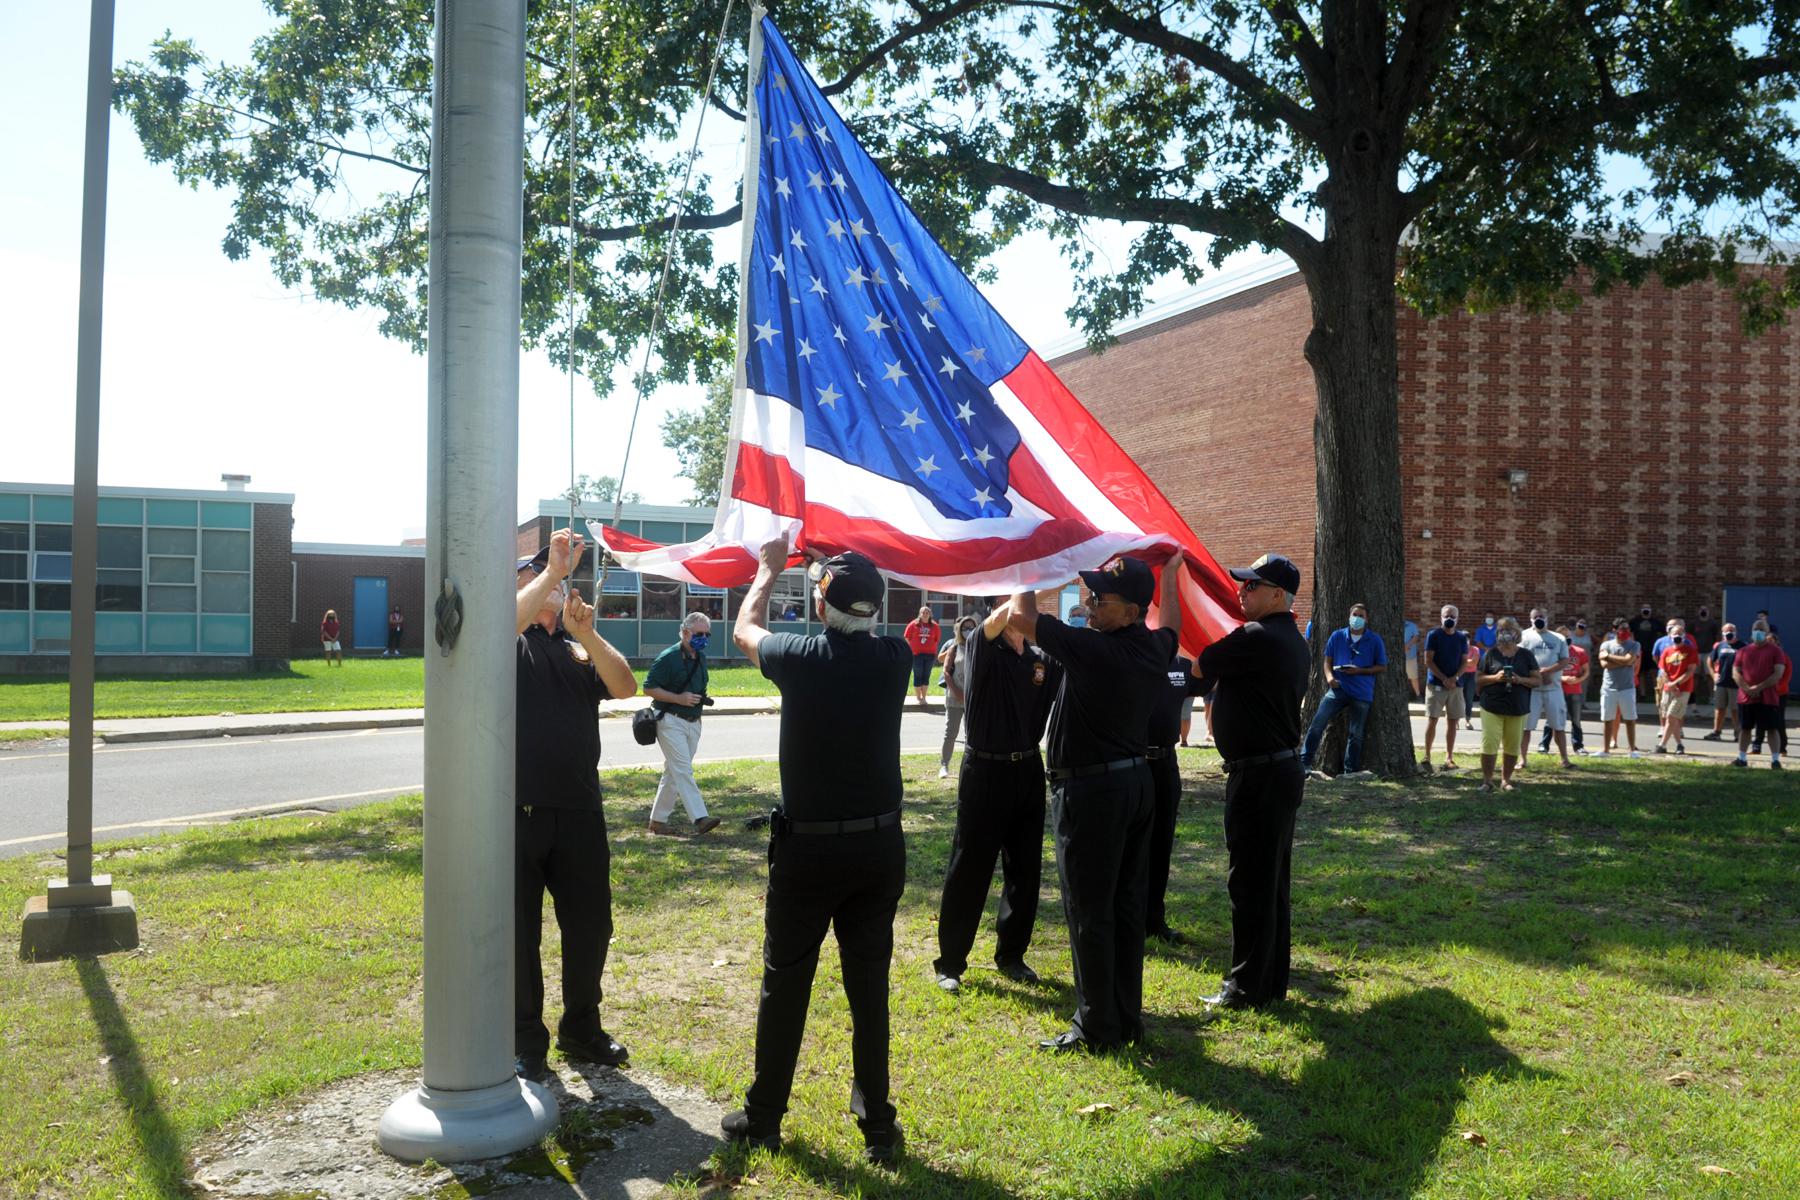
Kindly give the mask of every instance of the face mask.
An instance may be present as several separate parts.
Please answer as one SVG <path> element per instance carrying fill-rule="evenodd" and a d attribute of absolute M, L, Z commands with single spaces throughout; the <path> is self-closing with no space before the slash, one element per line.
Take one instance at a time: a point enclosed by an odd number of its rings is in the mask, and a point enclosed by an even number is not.
<path fill-rule="evenodd" d="M 1516 640 L 1510 633 L 1501 635 L 1497 640 L 1497 645 L 1501 648 L 1509 652 L 1516 644 Z"/>
<path fill-rule="evenodd" d="M 1539 630 L 1542 630 L 1546 628 L 1547 623 L 1545 618 L 1534 618 L 1533 623 L 1534 627 Z"/>
<path fill-rule="evenodd" d="M 1352 615 L 1349 619 L 1348 625 L 1351 630 L 1359 632 L 1363 630 L 1366 624 L 1366 619 L 1361 616 L 1356 616 Z"/>
<path fill-rule="evenodd" d="M 1735 632 L 1729 632 L 1724 635 L 1724 640 L 1728 643 L 1736 643 L 1737 639 L 1737 636 Z"/>
<path fill-rule="evenodd" d="M 1443 619 L 1443 627 L 1447 629 L 1454 629 L 1457 623 L 1457 618 L 1453 617 L 1448 617 Z"/>
<path fill-rule="evenodd" d="M 1080 615 L 1071 615 L 1068 619 L 1068 625 L 1077 628 L 1086 626 L 1087 622 L 1087 617 Z"/>
<path fill-rule="evenodd" d="M 1492 615 L 1485 618 L 1484 624 L 1489 627 L 1494 627 L 1496 620 Z"/>
<path fill-rule="evenodd" d="M 1754 643 L 1762 643 L 1768 636 L 1765 630 L 1756 630 L 1752 632 L 1751 638 Z"/>
<path fill-rule="evenodd" d="M 697 633 L 690 636 L 689 643 L 692 649 L 702 652 L 708 647 L 710 635 L 707 633 Z"/>

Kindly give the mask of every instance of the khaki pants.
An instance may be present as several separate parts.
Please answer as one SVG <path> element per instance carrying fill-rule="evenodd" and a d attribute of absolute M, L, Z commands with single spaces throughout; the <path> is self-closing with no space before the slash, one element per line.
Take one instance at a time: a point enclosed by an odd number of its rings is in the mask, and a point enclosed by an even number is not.
<path fill-rule="evenodd" d="M 665 764 L 654 799 L 650 817 L 652 821 L 665 822 L 672 813 L 678 798 L 684 805 L 691 820 L 697 822 L 707 817 L 707 810 L 693 773 L 693 758 L 700 740 L 701 722 L 688 720 L 672 714 L 666 714 L 657 724 L 657 743 L 664 756 Z"/>

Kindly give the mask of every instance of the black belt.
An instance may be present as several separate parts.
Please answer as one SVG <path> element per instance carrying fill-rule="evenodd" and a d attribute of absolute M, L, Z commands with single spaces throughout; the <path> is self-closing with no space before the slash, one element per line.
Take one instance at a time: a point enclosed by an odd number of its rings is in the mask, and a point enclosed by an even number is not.
<path fill-rule="evenodd" d="M 1226 774 L 1231 774 L 1241 769 L 1253 766 L 1270 764 L 1300 758 L 1300 751 L 1294 747 L 1267 754 L 1245 757 L 1224 762 L 1223 767 Z"/>
<path fill-rule="evenodd" d="M 778 810 L 774 813 L 776 832 L 809 835 L 824 835 L 845 834 L 871 831 L 897 825 L 900 821 L 901 811 L 897 809 L 877 816 L 837 821 L 794 821 L 787 818 Z"/>
<path fill-rule="evenodd" d="M 1038 757 L 1040 751 L 1035 747 L 1028 750 L 1008 752 L 991 752 L 969 748 L 965 748 L 965 755 L 976 759 L 990 761 L 1018 762 Z"/>
<path fill-rule="evenodd" d="M 1175 746 L 1152 746 L 1147 748 L 1145 757 L 1150 760 L 1157 760 L 1167 757 L 1175 757 Z"/>
<path fill-rule="evenodd" d="M 1063 768 L 1051 768 L 1045 773 L 1050 781 L 1058 781 L 1074 778 L 1097 776 L 1111 772 L 1129 770 L 1146 763 L 1147 759 L 1143 756 L 1134 756 L 1091 765 Z"/>
<path fill-rule="evenodd" d="M 669 716 L 674 716 L 692 722 L 697 722 L 701 720 L 701 715 L 698 713 L 691 714 L 671 708 L 658 707 L 657 711 Z"/>

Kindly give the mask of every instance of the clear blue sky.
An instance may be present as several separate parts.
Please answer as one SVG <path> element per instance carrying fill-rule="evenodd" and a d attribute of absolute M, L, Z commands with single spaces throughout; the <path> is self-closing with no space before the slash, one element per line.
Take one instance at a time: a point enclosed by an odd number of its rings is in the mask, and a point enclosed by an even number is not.
<path fill-rule="evenodd" d="M 129 121 L 115 114 L 111 134 L 100 476 L 103 486 L 216 487 L 221 472 L 251 473 L 255 489 L 296 493 L 296 540 L 390 542 L 423 530 L 425 506 L 425 360 L 377 334 L 375 318 L 282 290 L 260 258 L 231 263 L 218 248 L 229 214 L 225 195 L 178 186 L 168 169 L 145 162 Z M 7 4 L 0 11 L 0 137 L 8 165 L 0 181 L 0 390 L 7 422 L 0 443 L 0 480 L 66 483 L 71 477 L 88 4 Z M 114 62 L 143 57 L 164 28 L 194 39 L 211 57 L 237 61 L 272 20 L 262 5 L 243 0 L 119 0 Z M 567 487 L 567 391 L 563 377 L 540 355 L 525 355 L 522 370 L 520 512 Z M 998 261 L 1001 280 L 986 293 L 1029 343 L 1040 348 L 1066 339 L 1069 278 L 1047 243 L 1034 238 L 1010 248 Z M 681 503 L 689 490 L 656 432 L 662 412 L 698 402 L 698 389 L 664 389 L 647 402 L 626 486 L 654 502 Z M 623 388 L 603 402 L 578 388 L 577 467 L 586 474 L 616 474 L 631 399 Z M 732 154 L 737 126 L 716 120 L 705 128 L 711 154 Z M 1155 294 L 1182 290 L 1174 281 Z"/>

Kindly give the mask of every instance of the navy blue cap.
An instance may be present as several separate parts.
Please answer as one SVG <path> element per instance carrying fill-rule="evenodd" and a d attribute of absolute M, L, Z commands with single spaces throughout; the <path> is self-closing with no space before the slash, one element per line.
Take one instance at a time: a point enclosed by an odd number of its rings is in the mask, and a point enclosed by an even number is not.
<path fill-rule="evenodd" d="M 1130 603 L 1147 609 L 1155 594 L 1155 577 L 1149 566 L 1139 559 L 1125 555 L 1117 555 L 1097 570 L 1079 572 L 1081 579 L 1094 595 L 1113 594 Z"/>
<path fill-rule="evenodd" d="M 516 566 L 515 571 L 520 571 L 529 568 L 538 574 L 542 574 L 547 568 L 548 561 L 549 547 L 545 546 L 532 557 L 519 559 Z"/>
<path fill-rule="evenodd" d="M 1286 557 L 1278 554 L 1264 554 L 1248 568 L 1233 568 L 1228 572 L 1232 578 L 1241 582 L 1258 581 L 1280 588 L 1292 595 L 1297 594 L 1301 584 L 1301 574 L 1298 567 Z"/>

